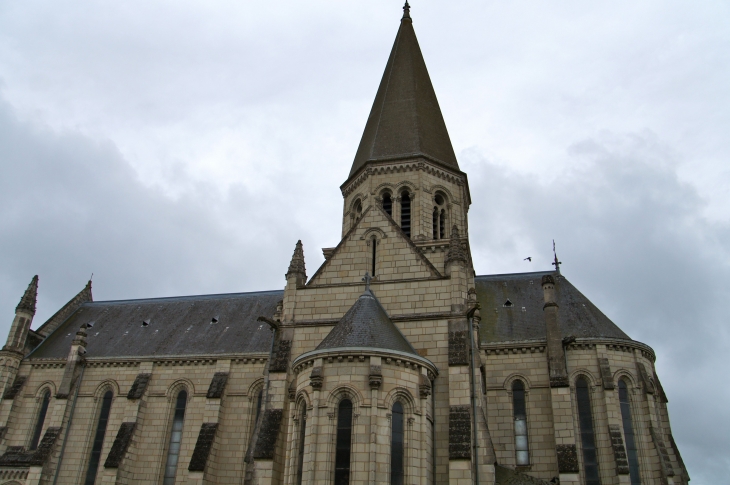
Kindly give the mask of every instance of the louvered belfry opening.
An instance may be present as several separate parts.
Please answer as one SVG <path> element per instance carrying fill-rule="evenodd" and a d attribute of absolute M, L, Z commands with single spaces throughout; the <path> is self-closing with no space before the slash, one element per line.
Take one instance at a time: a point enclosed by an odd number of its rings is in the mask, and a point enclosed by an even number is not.
<path fill-rule="evenodd" d="M 403 191 L 401 194 L 401 228 L 407 237 L 411 238 L 411 197 L 408 191 Z"/>

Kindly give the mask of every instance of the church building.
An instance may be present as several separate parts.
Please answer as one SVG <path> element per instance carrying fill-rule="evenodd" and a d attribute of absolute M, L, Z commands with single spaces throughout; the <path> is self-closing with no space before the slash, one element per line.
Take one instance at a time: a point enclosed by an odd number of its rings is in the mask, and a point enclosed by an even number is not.
<path fill-rule="evenodd" d="M 0 360 L 0 484 L 58 484 L 425 485 L 438 484 L 687 485 L 689 478 L 671 431 L 666 397 L 655 369 L 655 352 L 648 345 L 631 339 L 561 274 L 558 259 L 548 271 L 477 276 L 471 258 L 468 213 L 471 201 L 468 177 L 460 168 L 415 33 L 407 2 L 396 38 L 349 174 L 340 187 L 343 198 L 341 239 L 336 246 L 322 249 L 326 261 L 309 276 L 305 264 L 306 246 L 297 241 L 290 263 L 282 260 L 283 290 L 94 302 L 90 282 L 47 321 L 32 329 L 39 279 L 35 276 L 20 300 Z"/>

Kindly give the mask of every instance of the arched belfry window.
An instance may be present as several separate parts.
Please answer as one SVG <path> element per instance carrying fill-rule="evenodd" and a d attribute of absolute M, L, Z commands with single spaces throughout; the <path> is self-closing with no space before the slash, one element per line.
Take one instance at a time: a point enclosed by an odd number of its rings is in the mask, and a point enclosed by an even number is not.
<path fill-rule="evenodd" d="M 49 389 L 47 389 L 43 392 L 42 399 L 40 409 L 39 409 L 29 450 L 35 450 L 39 443 L 50 401 L 51 394 Z"/>
<path fill-rule="evenodd" d="M 597 452 L 595 444 L 595 437 L 591 405 L 589 385 L 585 377 L 581 376 L 576 381 L 576 394 L 581 438 L 581 442 L 584 472 L 586 485 L 600 485 Z"/>
<path fill-rule="evenodd" d="M 391 476 L 390 485 L 404 485 L 404 418 L 403 407 L 400 402 L 395 402 L 392 409 L 391 422 L 392 422 L 391 441 Z"/>
<path fill-rule="evenodd" d="M 391 194 L 389 192 L 385 192 L 382 197 L 382 206 L 384 210 L 388 215 L 392 217 L 392 205 L 393 203 Z"/>
<path fill-rule="evenodd" d="M 512 382 L 512 388 L 513 409 L 514 425 L 516 465 L 520 466 L 530 465 L 529 452 L 526 409 L 525 388 L 523 381 L 518 379 Z"/>
<path fill-rule="evenodd" d="M 98 469 L 107 426 L 109 418 L 113 397 L 113 392 L 108 390 L 103 397 L 95 434 L 85 481 L 85 485 L 94 485 Z"/>
<path fill-rule="evenodd" d="M 404 190 L 401 194 L 401 228 L 407 237 L 411 238 L 411 195 L 408 190 Z"/>
<path fill-rule="evenodd" d="M 305 447 L 306 427 L 306 403 L 303 402 L 301 407 L 302 407 L 300 415 L 299 430 L 298 453 L 297 478 L 297 485 L 301 485 L 303 478 L 304 452 Z"/>
<path fill-rule="evenodd" d="M 630 474 L 630 481 L 631 485 L 641 485 L 639 469 L 638 450 L 637 450 L 632 419 L 630 398 L 629 393 L 629 388 L 625 380 L 621 379 L 618 384 L 619 390 L 619 399 L 622 418 L 625 442 Z"/>
<path fill-rule="evenodd" d="M 434 198 L 434 207 L 432 217 L 432 231 L 433 239 L 446 239 L 446 221 L 445 196 L 441 193 L 437 193 Z"/>
<path fill-rule="evenodd" d="M 338 409 L 335 465 L 335 485 L 348 485 L 350 476 L 350 464 L 353 408 L 352 403 L 349 399 L 345 399 L 340 402 Z"/>
<path fill-rule="evenodd" d="M 181 390 L 177 395 L 168 449 L 164 476 L 163 485 L 174 485 L 181 446 L 183 427 L 188 394 L 186 390 Z"/>

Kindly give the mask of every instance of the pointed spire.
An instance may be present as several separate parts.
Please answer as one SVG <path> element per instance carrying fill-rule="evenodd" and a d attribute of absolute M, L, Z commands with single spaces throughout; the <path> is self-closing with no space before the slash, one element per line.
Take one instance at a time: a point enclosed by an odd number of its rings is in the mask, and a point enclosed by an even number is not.
<path fill-rule="evenodd" d="M 428 71 L 419 46 L 410 16 L 410 7 L 406 1 L 403 17 L 355 157 L 349 177 L 353 176 L 369 162 L 418 157 L 422 157 L 452 170 L 459 170 L 458 164 Z"/>
<path fill-rule="evenodd" d="M 463 248 L 461 244 L 459 232 L 457 225 L 453 225 L 451 234 L 449 244 L 446 261 L 446 265 L 447 264 L 453 261 L 467 261 L 466 253 Z"/>
<path fill-rule="evenodd" d="M 36 311 L 36 306 L 39 275 L 35 275 L 29 285 L 19 303 L 16 308 L 16 312 L 23 311 L 31 313 L 34 316 Z"/>
<path fill-rule="evenodd" d="M 307 279 L 303 249 L 303 245 L 300 239 L 296 244 L 295 248 L 286 276 L 288 279 L 291 275 L 295 275 L 301 278 L 302 285 Z"/>
<path fill-rule="evenodd" d="M 403 14 L 402 20 L 407 19 L 411 20 L 410 13 L 410 7 L 407 0 L 406 0 L 405 4 L 403 8 L 404 13 Z"/>

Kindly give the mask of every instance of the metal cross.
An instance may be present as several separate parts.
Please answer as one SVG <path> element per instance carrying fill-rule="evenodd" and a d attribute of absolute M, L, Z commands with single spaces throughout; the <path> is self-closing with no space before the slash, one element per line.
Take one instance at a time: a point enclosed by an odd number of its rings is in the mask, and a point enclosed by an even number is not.
<path fill-rule="evenodd" d="M 550 264 L 554 265 L 557 273 L 560 274 L 560 269 L 559 265 L 563 263 L 559 261 L 557 256 L 556 251 L 555 241 L 553 239 L 553 242 L 554 262 Z"/>
<path fill-rule="evenodd" d="M 362 279 L 362 281 L 364 281 L 366 285 L 366 290 L 369 290 L 370 288 L 370 282 L 372 278 L 366 270 L 365 276 Z"/>

